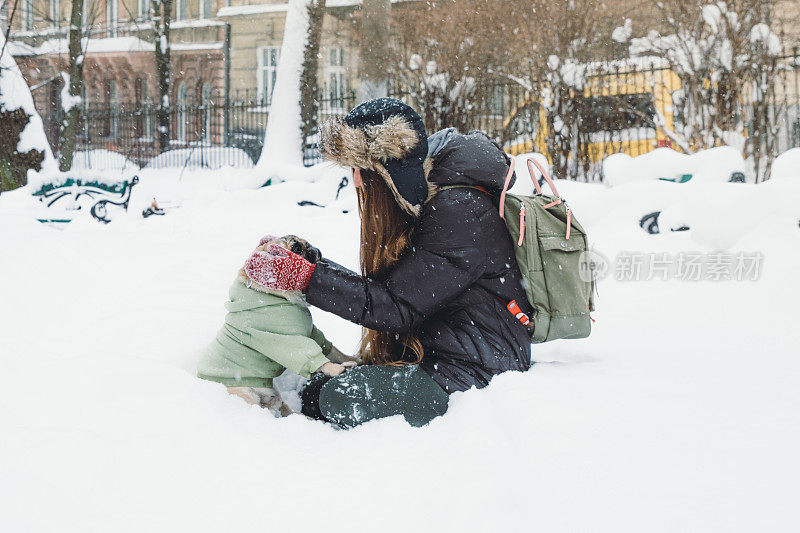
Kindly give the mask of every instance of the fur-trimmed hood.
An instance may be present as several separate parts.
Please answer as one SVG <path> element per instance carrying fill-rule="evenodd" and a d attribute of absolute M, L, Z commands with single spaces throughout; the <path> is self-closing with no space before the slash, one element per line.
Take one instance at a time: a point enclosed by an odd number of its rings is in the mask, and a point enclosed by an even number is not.
<path fill-rule="evenodd" d="M 388 186 L 398 204 L 411 215 L 418 216 L 423 205 L 435 195 L 439 187 L 454 185 L 480 186 L 490 191 L 499 193 L 503 186 L 509 163 L 509 159 L 498 145 L 483 132 L 474 131 L 465 135 L 457 133 L 454 128 L 442 130 L 427 138 L 419 115 L 403 102 L 391 99 L 377 99 L 358 106 L 343 118 L 332 119 L 323 124 L 320 133 L 320 148 L 323 155 L 341 165 L 378 172 Z"/>
<path fill-rule="evenodd" d="M 320 135 L 320 150 L 325 157 L 335 161 L 343 166 L 378 171 L 382 163 L 389 159 L 401 159 L 419 144 L 418 134 L 404 118 L 399 116 L 392 116 L 381 124 L 361 128 L 349 126 L 343 118 L 335 118 L 325 122 L 322 127 Z"/>
<path fill-rule="evenodd" d="M 392 192 L 396 201 L 407 212 L 416 216 L 431 194 L 426 178 L 425 163 L 428 151 L 427 138 L 422 120 L 414 109 L 399 100 L 388 98 L 380 98 L 363 103 L 352 110 L 343 118 L 332 119 L 323 124 L 320 130 L 320 150 L 325 157 L 341 165 L 374 171 L 380 175 Z"/>

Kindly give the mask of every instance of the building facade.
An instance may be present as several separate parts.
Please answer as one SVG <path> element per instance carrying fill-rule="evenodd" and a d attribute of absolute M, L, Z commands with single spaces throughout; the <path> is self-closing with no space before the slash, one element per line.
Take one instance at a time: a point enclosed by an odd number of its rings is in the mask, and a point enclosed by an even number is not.
<path fill-rule="evenodd" d="M 170 31 L 171 67 L 170 103 L 177 109 L 233 101 L 258 102 L 260 108 L 249 112 L 247 129 L 257 131 L 266 120 L 282 41 L 288 2 L 277 0 L 174 0 Z M 91 110 L 135 110 L 155 107 L 158 93 L 155 63 L 154 28 L 151 19 L 150 0 L 96 0 L 86 2 L 84 17 L 84 105 Z M 7 10 L 11 24 L 9 47 L 32 90 L 37 107 L 48 125 L 51 142 L 57 136 L 62 85 L 62 72 L 68 72 L 68 32 L 71 2 L 67 0 L 15 0 Z M 334 103 L 357 85 L 358 49 L 356 39 L 358 1 L 334 0 L 326 13 L 321 40 L 319 72 L 320 88 Z M 191 140 L 192 120 L 183 120 L 179 111 L 170 135 L 177 141 Z M 142 138 L 152 137 L 154 121 L 150 114 L 145 113 L 133 126 Z M 122 126 L 110 119 L 99 127 L 99 134 L 113 138 Z"/>
<path fill-rule="evenodd" d="M 197 101 L 204 93 L 221 94 L 225 88 L 225 60 L 229 53 L 230 85 L 231 94 L 248 92 L 257 95 L 260 100 L 267 101 L 275 80 L 275 72 L 282 42 L 287 2 L 278 0 L 174 0 L 170 37 L 172 66 L 173 102 L 178 102 L 184 92 Z M 154 58 L 153 35 L 149 0 L 99 0 L 86 4 L 84 22 L 87 39 L 84 68 L 88 102 L 103 103 L 110 99 L 130 103 L 147 100 L 157 93 Z M 67 66 L 67 45 L 70 5 L 68 0 L 17 0 L 10 36 L 11 48 L 31 87 L 37 87 L 37 102 L 49 99 L 47 91 L 38 91 L 54 78 Z M 332 95 L 357 85 L 358 50 L 355 41 L 358 1 L 333 2 L 325 18 L 321 45 L 320 84 Z M 230 41 L 226 43 L 226 25 Z M 9 10 L 14 11 L 13 1 Z"/>
<path fill-rule="evenodd" d="M 84 17 L 84 75 L 88 105 L 108 105 L 151 102 L 157 91 L 154 62 L 153 26 L 150 20 L 149 0 L 99 0 L 86 3 Z M 9 39 L 12 51 L 31 87 L 38 106 L 55 105 L 52 98 L 60 89 L 59 73 L 68 70 L 67 41 L 71 2 L 64 0 L 17 0 L 19 4 L 14 15 Z M 173 89 L 177 98 L 180 83 L 185 83 L 191 92 L 202 95 L 203 87 L 221 90 L 224 81 L 223 50 L 225 24 L 214 17 L 223 0 L 177 0 L 171 32 Z"/>

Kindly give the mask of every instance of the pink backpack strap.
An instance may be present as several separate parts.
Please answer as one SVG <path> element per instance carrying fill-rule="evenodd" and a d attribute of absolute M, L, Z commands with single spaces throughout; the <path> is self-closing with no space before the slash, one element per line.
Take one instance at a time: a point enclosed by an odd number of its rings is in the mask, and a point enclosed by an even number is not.
<path fill-rule="evenodd" d="M 509 169 L 505 181 L 504 186 L 501 193 L 499 203 L 499 213 L 501 218 L 505 221 L 504 209 L 506 194 L 512 177 L 514 173 L 515 163 L 515 159 L 512 157 L 510 160 Z"/>
<path fill-rule="evenodd" d="M 540 163 L 533 158 L 528 158 L 527 163 L 529 173 L 534 183 L 537 194 L 541 195 L 542 191 L 537 179 L 534 176 L 533 166 L 536 166 L 550 187 L 555 197 L 560 198 L 554 183 L 545 169 Z"/>
<path fill-rule="evenodd" d="M 533 158 L 528 158 L 527 163 L 530 177 L 531 177 L 537 195 L 542 195 L 542 190 L 534 174 L 533 165 L 537 167 L 553 192 L 557 200 L 545 208 L 561 203 L 560 197 L 552 180 L 542 165 Z M 508 188 L 515 169 L 515 159 L 511 157 L 509 168 L 505 181 L 503 189 L 500 196 L 499 211 L 500 216 L 505 220 L 504 211 L 505 199 Z"/>

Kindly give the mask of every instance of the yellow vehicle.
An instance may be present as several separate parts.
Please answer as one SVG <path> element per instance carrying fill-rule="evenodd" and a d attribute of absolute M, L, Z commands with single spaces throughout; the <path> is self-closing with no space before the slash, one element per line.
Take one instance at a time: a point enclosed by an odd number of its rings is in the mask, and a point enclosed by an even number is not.
<path fill-rule="evenodd" d="M 634 156 L 646 153 L 660 146 L 672 146 L 661 124 L 673 131 L 675 119 L 672 99 L 682 86 L 678 77 L 671 69 L 661 66 L 642 68 L 632 60 L 614 63 L 587 67 L 589 73 L 583 90 L 573 90 L 580 124 L 579 131 L 573 131 L 571 150 L 579 150 L 590 163 L 599 163 L 609 154 L 623 152 Z M 514 155 L 534 151 L 548 155 L 546 141 L 551 129 L 540 99 L 544 91 L 540 90 L 537 94 L 529 94 L 504 121 L 502 130 L 505 137 L 504 149 Z"/>

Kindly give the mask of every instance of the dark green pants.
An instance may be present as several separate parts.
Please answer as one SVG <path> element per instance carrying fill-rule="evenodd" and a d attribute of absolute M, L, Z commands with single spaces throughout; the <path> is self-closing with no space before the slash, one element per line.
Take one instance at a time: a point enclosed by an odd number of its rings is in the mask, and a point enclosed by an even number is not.
<path fill-rule="evenodd" d="M 301 394 L 304 414 L 333 423 L 342 427 L 354 427 L 371 420 L 401 414 L 410 425 L 420 427 L 446 412 L 448 405 L 448 395 L 429 375 L 416 365 L 402 366 L 376 366 L 358 366 L 337 377 L 315 376 Z"/>

